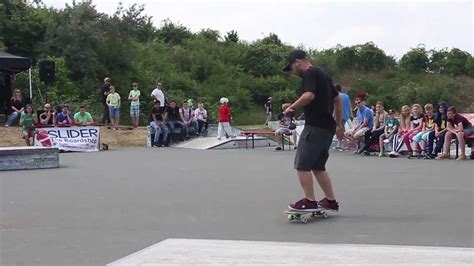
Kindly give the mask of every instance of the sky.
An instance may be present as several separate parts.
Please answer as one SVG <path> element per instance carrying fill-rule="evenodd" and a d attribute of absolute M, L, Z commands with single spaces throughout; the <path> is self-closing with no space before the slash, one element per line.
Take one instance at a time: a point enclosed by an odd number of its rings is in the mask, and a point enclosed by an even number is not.
<path fill-rule="evenodd" d="M 337 0 L 333 1 L 283 0 L 194 0 L 155 0 L 95 0 L 91 1 L 101 13 L 113 14 L 121 1 L 126 8 L 136 3 L 145 5 L 145 13 L 153 18 L 153 22 L 158 28 L 164 19 L 168 18 L 175 23 L 179 23 L 194 32 L 207 28 L 219 31 L 222 35 L 231 30 L 237 31 L 240 39 L 251 42 L 274 33 L 285 43 L 295 46 L 301 45 L 305 47 L 319 50 L 332 48 L 339 44 L 345 46 L 365 43 L 371 41 L 388 54 L 398 58 L 411 49 L 423 43 L 427 49 L 458 48 L 474 55 L 473 16 L 474 6 L 472 1 L 459 0 L 449 1 L 445 0 L 431 1 L 422 0 L 412 1 L 391 1 L 377 0 L 357 1 Z M 64 9 L 66 3 L 72 3 L 72 1 L 52 0 L 42 0 L 46 5 Z"/>

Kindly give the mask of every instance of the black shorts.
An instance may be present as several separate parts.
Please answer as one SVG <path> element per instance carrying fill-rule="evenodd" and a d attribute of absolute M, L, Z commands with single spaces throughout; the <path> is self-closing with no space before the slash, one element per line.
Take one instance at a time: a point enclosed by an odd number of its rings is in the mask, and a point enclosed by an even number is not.
<path fill-rule="evenodd" d="M 296 170 L 303 171 L 309 171 L 314 170 L 321 171 L 325 171 L 326 169 L 325 165 L 329 157 L 329 149 L 331 145 L 333 139 L 334 133 L 327 129 L 311 126 L 305 126 L 299 138 L 298 147 L 295 158 L 294 167 Z"/>

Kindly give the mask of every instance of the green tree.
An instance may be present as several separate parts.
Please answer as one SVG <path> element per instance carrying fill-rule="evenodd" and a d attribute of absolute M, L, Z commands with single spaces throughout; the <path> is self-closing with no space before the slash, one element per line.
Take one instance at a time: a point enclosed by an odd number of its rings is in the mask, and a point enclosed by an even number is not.
<path fill-rule="evenodd" d="M 465 69 L 466 69 L 467 75 L 472 76 L 470 77 L 474 77 L 474 57 L 472 56 L 471 56 L 467 59 Z"/>
<path fill-rule="evenodd" d="M 105 34 L 101 30 L 101 20 L 105 17 L 96 11 L 94 6 L 87 2 L 81 2 L 80 4 L 74 3 L 70 7 L 68 4 L 62 12 L 54 13 L 48 27 L 46 40 L 42 43 L 42 50 L 44 54 L 48 54 L 57 57 L 65 57 L 66 66 L 69 70 L 71 80 L 75 81 L 79 91 L 81 91 L 81 95 L 85 97 L 91 94 L 91 88 L 94 88 L 102 73 L 106 72 L 104 61 L 98 55 L 99 51 L 103 44 L 102 39 Z"/>
<path fill-rule="evenodd" d="M 466 65 L 466 64 L 468 60 L 471 56 L 469 53 L 456 48 L 454 48 L 447 54 L 446 59 L 446 73 L 454 75 L 458 75 L 467 74 Z"/>
<path fill-rule="evenodd" d="M 143 14 L 145 9 L 144 5 L 132 4 L 128 9 L 124 9 L 123 4 L 119 1 L 119 5 L 116 11 L 113 15 L 110 20 L 110 24 L 114 24 L 117 31 L 119 31 L 121 36 L 125 38 L 131 38 L 140 42 L 145 42 L 152 41 L 156 36 L 157 38 L 156 29 L 152 23 L 152 17 Z"/>
<path fill-rule="evenodd" d="M 448 52 L 446 48 L 438 51 L 436 50 L 430 50 L 430 58 L 429 69 L 432 71 L 436 73 L 445 73 L 446 67 L 446 61 L 448 53 Z"/>
<path fill-rule="evenodd" d="M 226 36 L 224 38 L 225 42 L 236 43 L 240 42 L 239 41 L 239 39 L 237 31 L 233 30 L 232 30 L 228 32 L 227 32 Z"/>
<path fill-rule="evenodd" d="M 402 57 L 400 61 L 400 67 L 405 70 L 411 72 L 423 72 L 427 70 L 428 68 L 429 62 L 429 58 L 428 54 L 426 50 L 423 46 L 420 46 L 416 48 L 413 48 L 408 52 L 404 55 Z"/>
<path fill-rule="evenodd" d="M 185 26 L 178 24 L 173 23 L 171 20 L 167 19 L 162 22 L 162 26 L 158 29 L 157 35 L 159 39 L 164 41 L 164 43 L 171 45 L 178 45 L 182 44 L 185 40 L 190 38 L 192 37 L 192 33 Z"/>
<path fill-rule="evenodd" d="M 44 40 L 47 26 L 47 22 L 49 18 L 49 14 L 48 10 L 44 8 L 40 2 L 34 6 L 26 1 L 3 1 L 0 5 L 0 29 L 1 35 L 0 40 L 5 44 L 8 52 L 19 55 L 30 57 L 35 60 L 39 53 L 37 44 Z"/>
<path fill-rule="evenodd" d="M 221 38 L 219 31 L 210 29 L 203 29 L 196 35 L 199 37 L 201 37 L 206 40 L 212 42 L 218 42 Z"/>
<path fill-rule="evenodd" d="M 337 69 L 342 70 L 353 70 L 357 69 L 358 65 L 358 53 L 355 47 L 354 46 L 350 47 L 345 47 L 338 45 L 334 51 L 334 58 Z"/>
<path fill-rule="evenodd" d="M 393 61 L 388 57 L 386 55 L 384 51 L 379 48 L 372 42 L 369 42 L 362 45 L 357 45 L 357 57 L 358 61 L 357 65 L 360 70 L 376 71 L 384 69 L 390 65 L 393 65 Z"/>

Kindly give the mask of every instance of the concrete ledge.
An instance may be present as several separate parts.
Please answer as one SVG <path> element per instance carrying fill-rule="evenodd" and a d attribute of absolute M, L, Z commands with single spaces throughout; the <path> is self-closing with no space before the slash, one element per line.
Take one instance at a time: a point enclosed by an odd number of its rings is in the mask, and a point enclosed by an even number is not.
<path fill-rule="evenodd" d="M 436 247 L 416 246 L 366 245 L 320 244 L 315 244 L 280 242 L 235 241 L 225 240 L 172 239 L 168 239 L 109 264 L 110 266 L 133 265 L 333 265 L 370 264 L 375 265 L 390 264 L 397 265 L 401 264 L 410 265 L 424 264 L 437 265 L 472 265 L 473 259 L 473 248 Z"/>
<path fill-rule="evenodd" d="M 0 171 L 5 170 L 21 170 L 34 169 L 57 168 L 59 167 L 59 149 L 55 148 L 33 147 L 4 147 L 0 149 Z"/>

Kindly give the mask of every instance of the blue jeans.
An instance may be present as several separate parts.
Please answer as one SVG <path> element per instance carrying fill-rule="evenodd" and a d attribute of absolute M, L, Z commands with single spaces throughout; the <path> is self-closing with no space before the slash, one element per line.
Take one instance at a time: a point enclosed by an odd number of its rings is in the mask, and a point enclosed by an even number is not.
<path fill-rule="evenodd" d="M 442 132 L 444 133 L 439 134 L 438 138 L 436 138 L 436 146 L 434 150 L 434 154 L 437 155 L 437 154 L 442 152 L 443 146 L 445 141 L 445 137 L 446 131 Z"/>
<path fill-rule="evenodd" d="M 433 149 L 435 136 L 435 131 L 432 131 L 428 133 L 427 148 L 426 152 L 429 154 L 433 153 Z"/>
<path fill-rule="evenodd" d="M 152 135 L 154 130 L 154 138 L 153 142 L 156 144 L 160 143 L 159 142 L 161 132 L 163 132 L 163 142 L 166 142 L 168 135 L 169 132 L 167 127 L 166 127 L 162 121 L 158 121 L 158 124 L 154 121 L 150 123 L 150 126 L 153 128 Z"/>
<path fill-rule="evenodd" d="M 109 113 L 110 119 L 118 118 L 120 115 L 120 108 L 118 107 L 110 106 L 109 109 Z"/>
<path fill-rule="evenodd" d="M 192 120 L 188 126 L 188 124 L 184 124 L 185 126 L 185 134 L 188 138 L 189 136 L 190 131 L 194 132 L 193 133 L 193 134 L 197 134 L 198 132 L 198 125 L 197 121 L 193 120 Z"/>
<path fill-rule="evenodd" d="M 16 122 L 19 117 L 19 114 L 16 112 L 12 112 L 9 116 L 5 124 L 5 126 L 10 126 Z"/>
<path fill-rule="evenodd" d="M 175 120 L 173 121 L 168 121 L 169 130 L 170 134 L 174 134 L 175 128 L 179 128 L 181 129 L 180 133 L 180 137 L 181 141 L 184 139 L 186 132 L 185 126 L 183 122 Z"/>

